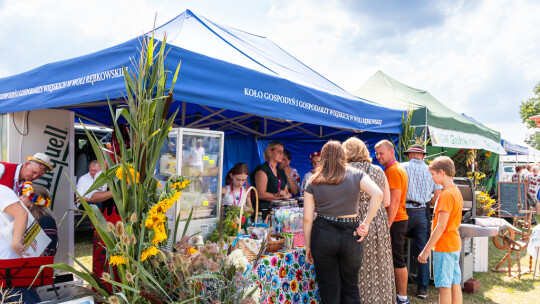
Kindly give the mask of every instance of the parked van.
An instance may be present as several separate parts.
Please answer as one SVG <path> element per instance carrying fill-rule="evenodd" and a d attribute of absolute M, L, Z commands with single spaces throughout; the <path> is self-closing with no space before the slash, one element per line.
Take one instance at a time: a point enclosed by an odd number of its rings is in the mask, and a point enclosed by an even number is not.
<path fill-rule="evenodd" d="M 515 172 L 515 166 L 513 165 L 504 165 L 503 167 L 502 174 L 500 178 L 500 181 L 512 181 L 512 177 Z"/>

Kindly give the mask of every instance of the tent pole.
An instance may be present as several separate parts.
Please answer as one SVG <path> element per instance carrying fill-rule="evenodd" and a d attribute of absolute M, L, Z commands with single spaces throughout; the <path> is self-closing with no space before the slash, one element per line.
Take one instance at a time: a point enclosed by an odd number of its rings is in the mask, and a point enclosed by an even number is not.
<path fill-rule="evenodd" d="M 76 116 L 83 119 L 87 120 L 100 126 L 107 128 L 111 128 L 111 127 L 97 121 L 87 117 L 79 114 L 77 113 L 75 113 L 75 117 Z"/>
<path fill-rule="evenodd" d="M 355 130 L 339 129 L 337 130 L 340 130 L 329 134 L 324 135 L 323 137 L 327 137 L 331 136 L 344 132 L 350 131 L 354 133 L 362 133 Z"/>
<path fill-rule="evenodd" d="M 304 133 L 315 137 L 318 137 L 318 135 L 301 127 L 299 126 L 295 127 Z"/>
<path fill-rule="evenodd" d="M 267 135 L 265 131 L 266 136 L 271 136 L 276 134 L 293 128 L 301 125 L 305 123 L 297 123 L 295 124 L 291 124 L 291 125 L 275 131 L 268 134 Z"/>
<path fill-rule="evenodd" d="M 264 135 L 257 131 L 256 131 L 241 124 L 236 122 L 237 121 L 231 121 L 231 123 L 237 126 L 254 134 L 261 136 L 263 136 Z M 208 107 L 203 105 L 199 105 L 212 113 L 217 112 Z M 220 114 L 218 114 L 216 115 L 224 119 L 226 119 L 228 118 Z"/>
<path fill-rule="evenodd" d="M 203 117 L 198 120 L 197 120 L 194 122 L 193 122 L 186 126 L 188 127 L 192 127 L 196 125 L 198 123 L 208 119 L 209 118 L 225 111 L 227 109 L 222 109 L 213 113 Z"/>
<path fill-rule="evenodd" d="M 197 125 L 197 127 L 205 127 L 214 125 L 218 124 L 222 124 L 229 123 L 232 121 L 240 122 L 245 119 L 254 116 L 250 114 L 246 114 L 244 115 L 243 115 L 227 119 L 223 120 L 213 119 L 207 119 L 211 122 L 209 122 L 202 124 Z"/>
<path fill-rule="evenodd" d="M 184 102 L 186 101 L 182 102 L 182 119 L 181 126 L 184 127 L 185 125 L 186 109 L 186 102 Z"/>

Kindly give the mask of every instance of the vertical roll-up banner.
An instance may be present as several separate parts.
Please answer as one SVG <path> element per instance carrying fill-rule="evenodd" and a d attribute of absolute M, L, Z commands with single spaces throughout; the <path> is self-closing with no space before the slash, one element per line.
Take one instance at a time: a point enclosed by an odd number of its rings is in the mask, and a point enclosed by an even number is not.
<path fill-rule="evenodd" d="M 72 211 L 64 217 L 68 209 L 74 209 L 74 193 L 67 176 L 75 183 L 74 174 L 74 134 L 73 129 L 74 115 L 72 111 L 44 109 L 6 114 L 7 118 L 7 162 L 20 164 L 25 162 L 26 157 L 39 152 L 45 153 L 50 157 L 54 167 L 54 171 L 48 172 L 33 182 L 45 187 L 50 191 L 52 199 L 51 208 L 58 224 L 58 237 L 59 241 L 57 253 L 55 257 L 55 263 L 62 262 L 73 266 L 73 262 L 69 257 L 68 253 L 73 254 L 74 250 L 74 222 Z M 62 224 L 58 222 L 63 218 Z"/>

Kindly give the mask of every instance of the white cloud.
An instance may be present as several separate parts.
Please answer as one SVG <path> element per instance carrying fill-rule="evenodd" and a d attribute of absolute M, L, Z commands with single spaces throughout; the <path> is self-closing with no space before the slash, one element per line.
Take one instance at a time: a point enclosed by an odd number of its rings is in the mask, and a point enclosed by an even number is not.
<path fill-rule="evenodd" d="M 354 91 L 379 69 L 396 79 L 416 88 L 427 90 L 458 113 L 464 112 L 483 122 L 509 130 L 512 135 L 521 133 L 518 111 L 520 102 L 530 98 L 534 87 L 540 80 L 540 42 L 537 38 L 537 30 L 540 26 L 540 5 L 534 1 L 477 1 L 472 4 L 466 1 L 430 2 L 414 1 L 404 14 L 403 8 L 388 0 L 369 4 L 345 0 L 312 1 L 294 0 L 257 1 L 239 0 L 228 2 L 218 1 L 98 0 L 87 2 L 64 0 L 4 0 L 0 5 L 0 40 L 6 42 L 0 55 L 0 77 L 22 72 L 50 62 L 71 58 L 112 46 L 137 36 L 144 30 L 151 29 L 157 11 L 157 25 L 162 24 L 188 8 L 216 22 L 268 37 L 288 52 L 325 77 L 349 91 Z"/>
<path fill-rule="evenodd" d="M 524 138 L 525 140 L 526 135 L 534 133 L 534 130 L 528 129 L 525 125 L 520 122 L 502 123 L 493 122 L 489 123 L 484 124 L 493 129 L 500 131 L 502 139 L 507 140 L 515 144 L 525 145 Z"/>
<path fill-rule="evenodd" d="M 407 85 L 426 90 L 459 114 L 463 112 L 483 122 L 495 122 L 508 133 L 518 136 L 515 141 L 522 141 L 525 136 L 520 134 L 519 103 L 532 96 L 532 90 L 540 80 L 540 70 L 536 66 L 540 59 L 540 42 L 537 38 L 537 30 L 540 26 L 540 5 L 532 1 L 483 1 L 473 4 L 450 3 L 440 15 L 441 22 L 433 21 L 431 25 L 408 28 L 381 36 L 370 35 L 369 30 L 376 31 L 378 27 L 369 23 L 378 22 L 371 16 L 363 15 L 362 10 L 345 10 L 338 0 L 309 3 L 300 0 L 277 1 L 268 17 L 280 24 L 274 28 L 271 38 L 306 64 L 347 90 L 354 91 L 379 69 Z M 387 10 L 395 9 L 390 5 Z M 384 24 L 390 21 L 380 20 Z"/>

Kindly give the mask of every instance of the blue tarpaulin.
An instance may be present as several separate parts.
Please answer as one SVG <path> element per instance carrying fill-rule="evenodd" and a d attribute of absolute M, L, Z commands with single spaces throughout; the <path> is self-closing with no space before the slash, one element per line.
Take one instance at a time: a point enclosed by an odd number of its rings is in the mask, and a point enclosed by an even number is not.
<path fill-rule="evenodd" d="M 507 155 L 525 155 L 529 154 L 529 148 L 515 144 L 504 139 L 501 139 L 501 144 L 507 153 Z"/>
<path fill-rule="evenodd" d="M 224 173 L 228 172 L 234 165 L 239 162 L 246 163 L 251 171 L 258 165 L 264 162 L 263 153 L 269 143 L 273 141 L 278 141 L 282 143 L 285 149 L 291 153 L 291 161 L 290 166 L 298 170 L 300 177 L 311 170 L 311 165 L 309 157 L 312 152 L 321 151 L 322 147 L 327 141 L 327 139 L 308 138 L 303 139 L 299 139 L 292 137 L 286 137 L 257 139 L 253 136 L 246 136 L 230 135 L 225 137 Z M 330 138 L 336 140 L 343 141 L 352 136 L 356 136 L 364 141 L 370 152 L 374 163 L 378 164 L 375 155 L 374 147 L 377 142 L 382 139 L 379 134 L 373 133 L 365 133 L 360 135 L 348 134 L 344 134 Z M 398 139 L 398 134 L 386 139 L 396 142 Z"/>
<path fill-rule="evenodd" d="M 160 41 L 166 32 L 169 48 L 166 63 L 171 71 L 182 61 L 178 82 L 173 91 L 175 100 L 171 112 L 186 102 L 187 106 L 183 125 L 209 115 L 225 120 L 246 113 L 261 117 L 268 117 L 286 122 L 297 122 L 320 126 L 383 133 L 400 133 L 402 111 L 390 109 L 353 96 L 306 66 L 268 39 L 215 23 L 188 10 L 155 31 L 155 37 Z M 48 108 L 69 108 L 85 119 L 111 126 L 110 113 L 103 101 L 121 99 L 125 91 L 122 66 L 132 71 L 132 60 L 139 58 L 141 36 L 121 44 L 88 55 L 49 64 L 21 74 L 0 79 L 0 114 L 5 113 Z M 317 136 L 320 132 L 312 126 L 308 131 Z M 228 109 L 218 115 L 214 112 L 220 109 Z M 234 122 L 231 129 L 240 127 Z M 206 127 L 214 128 L 206 120 Z"/>

